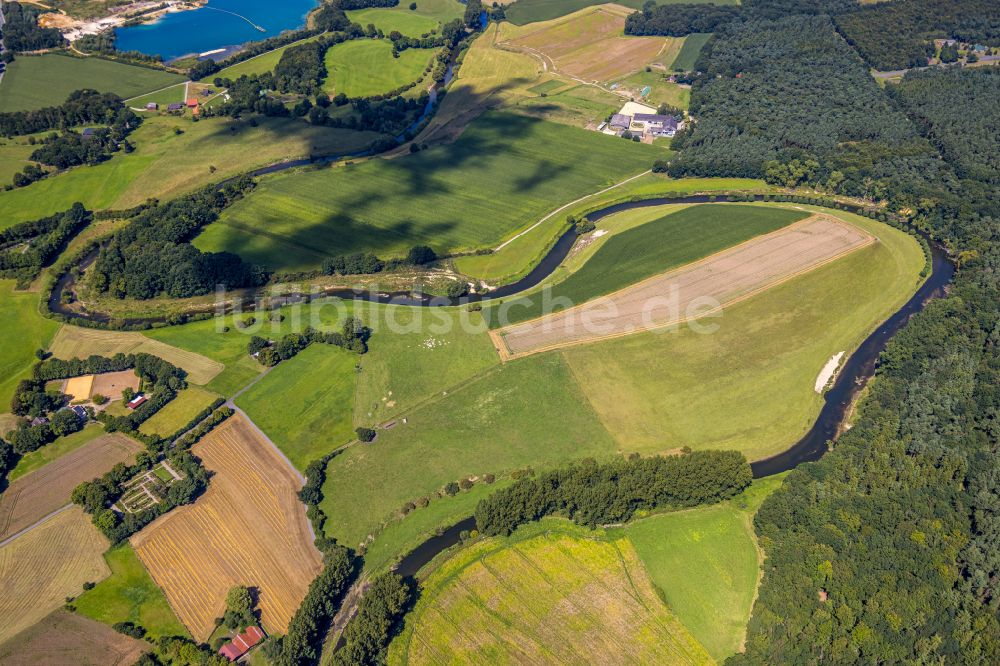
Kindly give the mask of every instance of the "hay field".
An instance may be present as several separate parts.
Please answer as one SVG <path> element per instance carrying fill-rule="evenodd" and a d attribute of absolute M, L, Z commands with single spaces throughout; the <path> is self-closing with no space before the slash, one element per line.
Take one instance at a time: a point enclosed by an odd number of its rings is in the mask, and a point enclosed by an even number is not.
<path fill-rule="evenodd" d="M 150 648 L 147 643 L 129 637 L 93 620 L 60 609 L 52 613 L 36 624 L 19 633 L 0 646 L 0 662 L 6 666 L 72 665 L 77 666 L 131 666 Z"/>
<path fill-rule="evenodd" d="M 858 229 L 833 218 L 818 215 L 788 227 L 751 240 L 670 272 L 646 280 L 597 300 L 524 323 L 502 328 L 493 335 L 502 355 L 517 356 L 661 328 L 697 318 L 770 288 L 793 277 L 814 269 L 874 242 L 874 238 Z"/>
<path fill-rule="evenodd" d="M 833 353 L 855 350 L 862 340 L 910 297 L 919 284 L 925 257 L 913 237 L 887 226 L 849 213 L 804 206 L 808 210 L 835 216 L 878 238 L 878 242 L 724 309 L 722 316 L 704 322 L 718 326 L 708 335 L 684 326 L 562 349 L 561 355 L 568 362 L 579 385 L 622 450 L 652 453 L 688 446 L 704 449 L 738 449 L 753 461 L 786 449 L 808 430 L 825 400 L 813 390 L 817 375 Z"/>
<path fill-rule="evenodd" d="M 535 24 L 516 30 L 509 38 L 508 44 L 540 55 L 554 66 L 554 70 L 588 81 L 609 81 L 628 75 L 654 61 L 672 40 L 664 37 L 631 37 L 624 34 L 625 19 L 632 11 L 616 5 L 604 5 L 585 9 L 554 21 Z"/>
<path fill-rule="evenodd" d="M 69 503 L 72 491 L 79 483 L 90 480 L 105 473 L 118 463 L 131 460 L 143 447 L 137 442 L 120 433 L 114 433 L 101 436 L 31 473 L 16 479 L 0 496 L 0 539 L 6 538 L 35 523 L 50 513 Z"/>
<path fill-rule="evenodd" d="M 0 643 L 37 622 L 65 603 L 65 596 L 74 596 L 81 592 L 83 583 L 104 579 L 110 572 L 102 556 L 109 544 L 79 507 L 73 506 L 0 548 L 0 619 Z"/>
<path fill-rule="evenodd" d="M 411 665 L 451 663 L 484 664 L 530 663 L 535 664 L 576 663 L 605 664 L 712 664 L 710 656 L 660 600 L 629 539 L 606 541 L 586 538 L 582 532 L 565 533 L 554 531 L 505 546 L 504 540 L 492 539 L 474 545 L 445 562 L 428 580 L 403 632 L 390 647 L 390 663 Z"/>
<path fill-rule="evenodd" d="M 321 567 L 321 558 L 313 543 L 304 508 L 296 496 L 302 481 L 244 418 L 234 415 L 197 444 L 193 450 L 213 474 L 207 492 L 194 503 L 171 511 L 132 538 L 132 545 L 158 585 L 163 589 L 172 608 L 197 641 L 206 640 L 225 607 L 225 596 L 232 585 L 244 585 L 258 588 L 263 625 L 268 631 L 282 633 Z"/>
<path fill-rule="evenodd" d="M 226 367 L 222 363 L 193 352 L 183 350 L 155 340 L 150 339 L 137 332 L 121 332 L 90 329 L 74 326 L 63 326 L 52 341 L 49 350 L 54 356 L 64 359 L 85 358 L 90 355 L 112 356 L 117 353 L 148 353 L 159 357 L 185 370 L 188 374 L 188 380 L 196 384 L 207 384 Z"/>
<path fill-rule="evenodd" d="M 193 241 L 197 248 L 207 251 L 232 251 L 250 262 L 265 264 L 277 270 L 298 270 L 318 267 L 326 257 L 366 250 L 384 258 L 403 256 L 412 245 L 428 244 L 439 253 L 490 246 L 534 222 L 560 202 L 567 202 L 649 168 L 651 161 L 663 154 L 661 149 L 514 114 L 497 112 L 481 116 L 453 143 L 390 159 L 375 159 L 347 167 L 288 172 L 263 179 L 257 189 L 227 209 Z"/>
<path fill-rule="evenodd" d="M 601 4 L 602 0 L 517 0 L 512 4 L 508 6 L 506 14 L 508 20 L 515 25 L 524 25 L 530 23 L 551 20 L 594 5 Z M 726 4 L 738 4 L 738 0 L 659 0 L 658 4 L 699 4 L 703 3 Z M 615 4 L 635 10 L 642 9 L 645 0 L 617 0 Z"/>
<path fill-rule="evenodd" d="M 156 69 L 109 61 L 97 57 L 79 58 L 55 54 L 46 54 L 38 56 L 21 56 L 8 65 L 1 84 L 0 101 L 0 112 L 29 110 L 62 104 L 70 93 L 81 88 L 91 88 L 103 92 L 113 92 L 126 99 L 183 81 L 184 76 Z"/>
<path fill-rule="evenodd" d="M 425 70 L 436 53 L 434 49 L 405 49 L 396 59 L 392 55 L 393 46 L 387 39 L 373 40 L 346 40 L 327 49 L 324 60 L 327 75 L 322 84 L 323 91 L 331 95 L 343 93 L 352 98 L 384 94 L 422 78 Z"/>

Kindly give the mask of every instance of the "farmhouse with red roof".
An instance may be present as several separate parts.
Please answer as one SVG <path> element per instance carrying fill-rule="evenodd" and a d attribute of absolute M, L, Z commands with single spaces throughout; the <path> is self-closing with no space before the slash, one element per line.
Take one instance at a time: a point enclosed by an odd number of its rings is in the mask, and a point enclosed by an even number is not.
<path fill-rule="evenodd" d="M 262 641 L 265 636 L 262 630 L 256 626 L 250 626 L 242 633 L 236 636 L 231 642 L 226 644 L 219 650 L 219 654 L 232 661 L 236 660 Z"/>

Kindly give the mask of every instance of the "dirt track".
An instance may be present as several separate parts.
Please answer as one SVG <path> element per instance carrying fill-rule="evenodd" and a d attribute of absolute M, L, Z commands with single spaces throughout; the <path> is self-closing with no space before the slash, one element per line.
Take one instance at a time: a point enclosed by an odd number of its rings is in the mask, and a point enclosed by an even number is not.
<path fill-rule="evenodd" d="M 103 435 L 31 473 L 17 479 L 0 496 L 0 541 L 35 523 L 54 511 L 69 503 L 72 490 L 82 482 L 91 480 L 107 472 L 117 463 L 130 460 L 143 448 L 138 442 L 118 433 Z"/>
<path fill-rule="evenodd" d="M 874 239 L 855 227 L 826 216 L 815 215 L 799 223 L 728 249 L 695 263 L 649 279 L 615 293 L 570 309 L 491 332 L 494 342 L 505 359 L 556 348 L 665 327 L 702 316 L 871 243 Z"/>
<path fill-rule="evenodd" d="M 224 613 L 226 592 L 235 584 L 258 588 L 263 624 L 268 631 L 283 633 L 321 565 L 321 558 L 313 543 L 304 508 L 296 494 L 302 484 L 297 475 L 239 414 L 230 418 L 194 447 L 193 452 L 202 459 L 206 468 L 213 472 L 208 491 L 193 504 L 175 509 L 134 536 L 131 543 L 181 620 L 197 640 L 206 640 L 216 619 Z"/>

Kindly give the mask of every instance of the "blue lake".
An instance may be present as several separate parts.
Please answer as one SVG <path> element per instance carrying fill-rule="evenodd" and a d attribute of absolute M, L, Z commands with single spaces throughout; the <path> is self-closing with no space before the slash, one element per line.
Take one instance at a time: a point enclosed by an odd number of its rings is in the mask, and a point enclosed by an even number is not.
<path fill-rule="evenodd" d="M 168 60 L 186 55 L 196 54 L 274 36 L 285 30 L 304 27 L 306 14 L 318 4 L 317 0 L 209 0 L 207 5 L 198 9 L 167 14 L 154 23 L 116 29 L 117 49 L 124 51 L 138 51 L 151 55 L 159 55 Z M 255 28 L 255 25 L 264 28 L 263 32 Z"/>

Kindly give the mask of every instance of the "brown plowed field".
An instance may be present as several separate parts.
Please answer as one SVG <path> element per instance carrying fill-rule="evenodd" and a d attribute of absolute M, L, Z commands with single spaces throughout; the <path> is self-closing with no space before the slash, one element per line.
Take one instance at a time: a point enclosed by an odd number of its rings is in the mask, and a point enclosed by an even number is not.
<path fill-rule="evenodd" d="M 98 582 L 109 575 L 110 571 L 102 555 L 109 544 L 79 507 L 72 506 L 0 548 L 0 643 L 31 626 L 65 603 L 65 597 L 80 594 L 84 582 Z"/>
<path fill-rule="evenodd" d="M 826 216 L 816 215 L 796 224 L 725 250 L 705 259 L 647 280 L 591 302 L 528 322 L 507 327 L 491 333 L 494 340 L 504 357 L 515 357 L 561 347 L 665 327 L 702 316 L 837 258 L 872 242 L 872 237 L 855 227 Z"/>
<path fill-rule="evenodd" d="M 517 36 L 510 40 L 511 45 L 541 54 L 551 62 L 557 71 L 588 81 L 608 81 L 625 76 L 642 68 L 656 59 L 667 42 L 665 37 L 628 37 L 624 35 L 625 18 L 632 10 L 617 6 L 607 5 L 585 9 L 566 17 L 527 26 L 517 31 Z"/>
<path fill-rule="evenodd" d="M 17 479 L 0 495 L 0 541 L 33 524 L 55 510 L 69 503 L 72 490 L 81 483 L 101 476 L 119 462 L 132 462 L 135 454 L 144 449 L 142 445 L 119 432 L 101 436 L 31 473 Z"/>
<path fill-rule="evenodd" d="M 91 390 L 90 396 L 97 395 L 102 395 L 112 400 L 117 400 L 121 398 L 123 390 L 127 387 L 137 391 L 140 385 L 140 380 L 133 370 L 126 370 L 118 372 L 112 372 L 95 375 Z"/>
<path fill-rule="evenodd" d="M 207 640 L 216 619 L 224 613 L 226 592 L 235 584 L 258 588 L 263 623 L 269 631 L 286 633 L 288 623 L 321 567 L 321 556 L 314 546 L 304 507 L 296 495 L 301 485 L 293 470 L 241 415 L 228 419 L 192 449 L 201 458 L 206 468 L 214 473 L 206 493 L 193 504 L 175 509 L 132 538 L 133 546 L 157 583 L 162 587 L 176 614 L 197 640 Z"/>
<path fill-rule="evenodd" d="M 150 650 L 149 644 L 118 633 L 108 626 L 77 614 L 70 613 L 59 609 L 33 626 L 16 635 L 0 647 L 0 664 L 8 666 L 129 666 L 135 663 L 142 654 Z"/>

